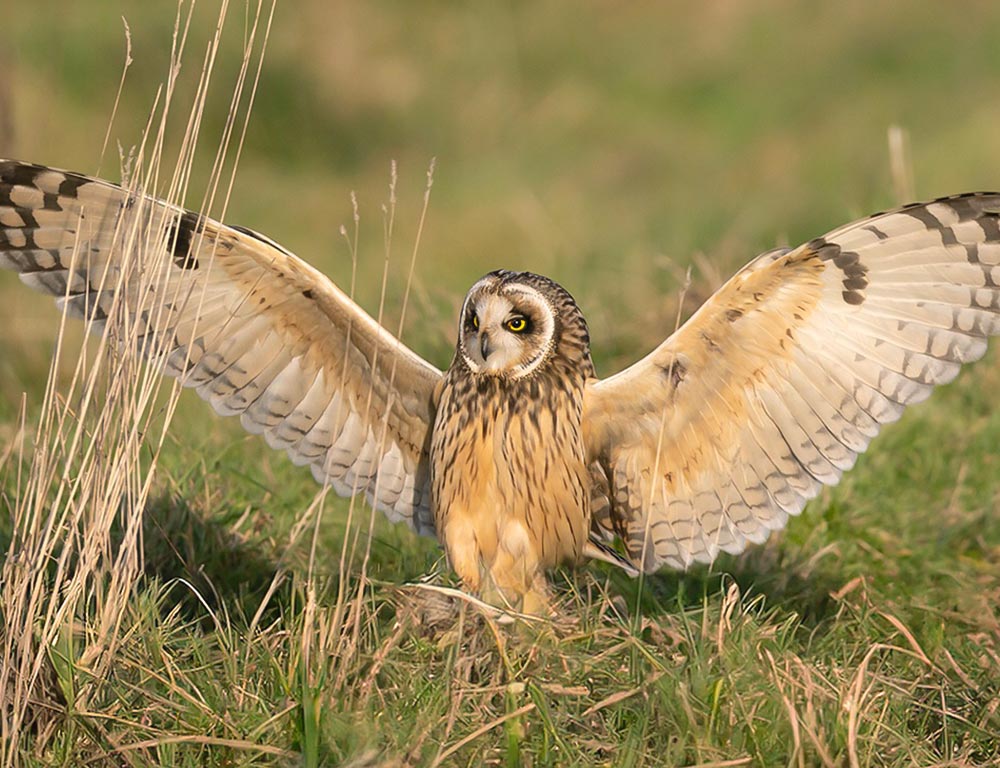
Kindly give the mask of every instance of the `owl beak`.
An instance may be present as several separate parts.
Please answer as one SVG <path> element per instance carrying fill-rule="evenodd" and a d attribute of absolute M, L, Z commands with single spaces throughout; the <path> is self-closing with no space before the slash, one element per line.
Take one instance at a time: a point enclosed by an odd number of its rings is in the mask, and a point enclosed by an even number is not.
<path fill-rule="evenodd" d="M 480 336 L 480 349 L 483 361 L 487 360 L 492 350 L 488 333 L 484 331 Z"/>

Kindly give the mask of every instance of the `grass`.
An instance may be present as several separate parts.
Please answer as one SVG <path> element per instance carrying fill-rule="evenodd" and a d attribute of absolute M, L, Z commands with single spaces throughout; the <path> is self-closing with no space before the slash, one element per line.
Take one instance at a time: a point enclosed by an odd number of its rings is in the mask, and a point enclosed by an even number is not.
<path fill-rule="evenodd" d="M 686 574 L 661 573 L 640 583 L 599 565 L 557 575 L 563 616 L 545 631 L 499 625 L 466 608 L 457 624 L 402 586 L 430 573 L 449 583 L 438 546 L 378 519 L 369 535 L 366 509 L 317 495 L 309 476 L 228 421 L 211 418 L 196 397 L 162 390 L 143 408 L 135 408 L 141 369 L 94 379 L 102 398 L 84 410 L 72 373 L 83 336 L 68 328 L 49 399 L 43 398 L 59 322 L 47 301 L 0 274 L 0 437 L 5 671 L 2 759 L 5 765 L 915 765 L 1000 765 L 1000 356 L 997 349 L 882 435 L 853 471 L 765 545 Z M 427 162 L 437 155 L 438 170 L 403 338 L 439 366 L 447 363 L 458 302 L 475 277 L 499 265 L 548 273 L 574 292 L 591 322 L 600 371 L 611 371 L 640 355 L 669 331 L 686 266 L 695 263 L 695 298 L 759 249 L 802 240 L 894 200 L 886 129 L 900 123 L 910 134 L 912 180 L 919 197 L 1000 185 L 1000 149 L 993 140 L 1000 67 L 993 34 L 1000 12 L 988 3 L 945 8 L 850 2 L 820 10 L 789 2 L 674 8 L 543 2 L 523 6 L 316 2 L 278 7 L 227 217 L 268 233 L 349 286 L 353 260 L 337 229 L 352 218 L 349 190 L 357 190 L 362 216 L 356 294 L 365 308 L 378 307 L 388 161 L 399 159 L 401 182 L 385 323 L 396 328 Z M 13 108 L 10 154 L 63 167 L 95 171 L 124 59 L 119 2 L 23 7 L 10 17 L 14 66 L 0 90 Z M 207 100 L 200 150 L 183 154 L 180 141 L 218 9 L 207 3 L 196 8 L 160 167 L 165 174 L 192 160 L 189 204 L 197 205 L 209 181 L 248 27 L 242 6 L 231 7 Z M 134 56 L 111 136 L 127 146 L 138 141 L 167 60 L 174 9 L 126 3 Z M 74 435 L 89 446 L 112 415 L 119 463 L 67 450 Z M 37 668 L 39 684 L 30 698 L 11 660 Z M 56 537 L 12 540 L 16 518 L 22 534 L 39 535 L 51 520 Z M 82 483 L 74 496 L 60 477 L 65 465 Z M 11 707 L 23 705 L 24 722 L 11 734 Z M 110 363 L 91 345 L 89 371 Z M 100 167 L 113 177 L 118 164 L 113 149 Z M 32 590 L 16 588 L 26 573 L 39 577 Z"/>

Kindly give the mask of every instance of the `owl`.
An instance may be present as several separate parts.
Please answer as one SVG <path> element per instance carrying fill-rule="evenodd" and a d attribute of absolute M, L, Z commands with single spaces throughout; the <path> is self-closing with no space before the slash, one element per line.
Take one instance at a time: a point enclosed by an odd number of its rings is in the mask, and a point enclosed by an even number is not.
<path fill-rule="evenodd" d="M 826 485 L 835 484 L 883 427 L 986 351 L 988 337 L 1000 332 L 1000 194 L 970 193 L 878 213 L 794 248 L 766 251 L 744 266 L 687 321 L 645 357 L 609 378 L 598 378 L 591 360 L 588 324 L 570 293 L 548 278 L 525 272 L 493 271 L 472 286 L 461 307 L 454 358 L 444 372 L 414 354 L 319 272 L 268 238 L 98 179 L 15 161 L 0 162 L 0 262 L 32 287 L 53 295 L 63 311 L 101 328 L 111 324 L 140 347 L 151 365 L 195 390 L 221 414 L 238 416 L 243 425 L 342 495 L 362 494 L 388 517 L 441 540 L 451 566 L 468 589 L 500 607 L 532 613 L 549 611 L 548 569 L 594 557 L 616 563 L 634 574 L 711 562 L 720 552 L 737 553 L 779 529 Z"/>

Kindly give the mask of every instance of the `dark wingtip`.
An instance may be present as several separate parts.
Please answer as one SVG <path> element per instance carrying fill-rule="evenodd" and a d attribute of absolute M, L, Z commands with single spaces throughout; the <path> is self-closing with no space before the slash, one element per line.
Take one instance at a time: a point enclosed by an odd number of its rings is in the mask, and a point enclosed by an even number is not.
<path fill-rule="evenodd" d="M 199 263 L 193 251 L 194 242 L 197 235 L 204 230 L 204 218 L 194 212 L 186 211 L 177 218 L 171 228 L 168 238 L 168 243 L 171 249 L 174 264 L 181 269 L 194 270 L 199 268 Z"/>

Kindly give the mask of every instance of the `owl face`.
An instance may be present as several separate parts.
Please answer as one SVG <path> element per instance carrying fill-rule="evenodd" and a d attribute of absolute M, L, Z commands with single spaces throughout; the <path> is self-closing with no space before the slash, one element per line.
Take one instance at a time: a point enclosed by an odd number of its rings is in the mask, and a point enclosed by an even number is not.
<path fill-rule="evenodd" d="M 501 271 L 492 273 L 479 280 L 470 290 L 463 305 L 460 322 L 458 351 L 467 366 L 474 374 L 517 379 L 530 375 L 549 358 L 555 347 L 556 322 L 554 308 L 542 290 L 522 278 L 525 274 Z"/>

